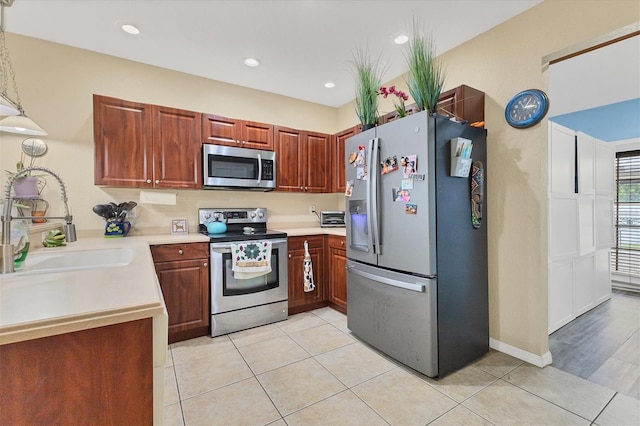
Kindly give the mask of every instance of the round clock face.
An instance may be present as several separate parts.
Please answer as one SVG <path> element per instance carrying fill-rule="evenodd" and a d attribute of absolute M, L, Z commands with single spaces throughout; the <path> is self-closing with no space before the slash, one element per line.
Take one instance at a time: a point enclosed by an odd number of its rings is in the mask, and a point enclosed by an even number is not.
<path fill-rule="evenodd" d="M 546 94 L 542 91 L 535 89 L 531 89 L 520 92 L 510 100 L 505 109 L 505 118 L 509 125 L 516 128 L 524 128 L 532 126 L 540 121 L 544 117 L 548 110 L 549 104 Z"/>

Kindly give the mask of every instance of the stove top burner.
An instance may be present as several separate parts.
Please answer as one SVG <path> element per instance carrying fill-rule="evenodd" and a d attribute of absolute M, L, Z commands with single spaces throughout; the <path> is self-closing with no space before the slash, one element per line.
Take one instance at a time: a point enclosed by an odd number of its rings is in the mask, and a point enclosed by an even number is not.
<path fill-rule="evenodd" d="M 210 237 L 211 242 L 246 241 L 251 241 L 263 239 L 287 238 L 287 234 L 283 232 L 273 231 L 267 229 L 267 211 L 263 208 L 243 208 L 231 209 L 201 208 L 199 211 L 199 232 Z M 220 221 L 226 222 L 227 228 L 226 233 L 216 234 L 208 234 L 206 223 Z M 251 229 L 251 232 L 245 232 L 245 229 Z"/>

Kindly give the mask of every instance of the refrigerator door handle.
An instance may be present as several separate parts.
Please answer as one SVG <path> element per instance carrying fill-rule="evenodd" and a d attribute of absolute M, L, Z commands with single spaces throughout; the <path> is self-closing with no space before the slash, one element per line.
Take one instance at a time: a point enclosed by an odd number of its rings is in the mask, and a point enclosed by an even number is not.
<path fill-rule="evenodd" d="M 373 250 L 374 254 L 381 254 L 380 237 L 379 204 L 379 167 L 380 163 L 379 156 L 379 138 L 375 138 L 371 140 L 372 144 L 371 150 L 370 161 L 369 181 L 368 193 L 370 209 L 371 226 L 372 230 Z"/>
<path fill-rule="evenodd" d="M 369 166 L 368 177 L 366 180 L 366 196 L 367 200 L 366 204 L 367 226 L 367 252 L 370 248 L 375 254 L 375 243 L 373 225 L 372 226 L 373 219 L 372 214 L 373 210 L 371 197 L 372 187 L 374 183 L 372 180 L 373 173 L 370 167 L 374 165 L 373 148 L 375 144 L 375 138 L 368 141 Z"/>
<path fill-rule="evenodd" d="M 425 284 L 417 283 L 411 283 L 397 280 L 376 275 L 363 271 L 357 269 L 352 266 L 347 266 L 347 270 L 355 274 L 371 280 L 392 286 L 417 292 L 425 293 Z"/>

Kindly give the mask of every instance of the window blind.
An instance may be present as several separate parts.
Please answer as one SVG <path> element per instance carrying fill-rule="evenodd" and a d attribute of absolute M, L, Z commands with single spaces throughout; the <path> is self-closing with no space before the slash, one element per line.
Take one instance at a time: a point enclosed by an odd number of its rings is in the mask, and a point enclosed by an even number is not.
<path fill-rule="evenodd" d="M 628 275 L 640 276 L 640 150 L 616 153 L 616 195 L 614 209 L 614 219 L 616 234 L 616 245 L 612 251 L 612 271 Z"/>

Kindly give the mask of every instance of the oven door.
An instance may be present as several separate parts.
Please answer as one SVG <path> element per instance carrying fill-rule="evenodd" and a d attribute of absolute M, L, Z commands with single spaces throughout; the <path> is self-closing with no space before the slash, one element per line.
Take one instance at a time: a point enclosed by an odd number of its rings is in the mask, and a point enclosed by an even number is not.
<path fill-rule="evenodd" d="M 271 239 L 272 244 L 271 259 L 271 272 L 261 276 L 249 279 L 235 279 L 232 269 L 231 242 L 212 243 L 210 247 L 211 255 L 211 294 L 212 300 L 211 313 L 215 314 L 288 300 L 287 239 Z"/>

